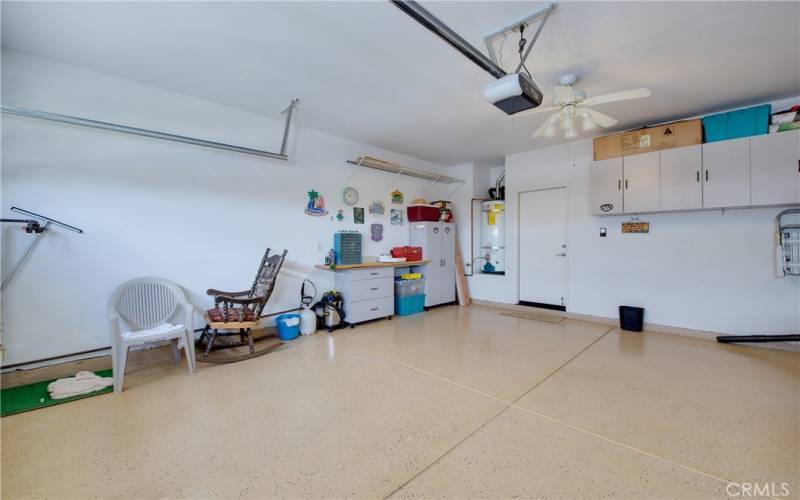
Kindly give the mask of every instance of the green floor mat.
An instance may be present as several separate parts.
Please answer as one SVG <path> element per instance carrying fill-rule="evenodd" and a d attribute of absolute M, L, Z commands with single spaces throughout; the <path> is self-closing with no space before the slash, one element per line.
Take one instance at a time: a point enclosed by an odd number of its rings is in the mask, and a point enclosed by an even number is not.
<path fill-rule="evenodd" d="M 54 380 L 49 380 L 20 386 L 7 388 L 0 390 L 0 417 L 64 403 L 97 395 L 112 392 L 114 386 L 110 386 L 100 390 L 90 393 L 62 399 L 51 399 L 48 392 L 47 387 Z M 93 372 L 102 377 L 112 377 L 112 369 Z"/>

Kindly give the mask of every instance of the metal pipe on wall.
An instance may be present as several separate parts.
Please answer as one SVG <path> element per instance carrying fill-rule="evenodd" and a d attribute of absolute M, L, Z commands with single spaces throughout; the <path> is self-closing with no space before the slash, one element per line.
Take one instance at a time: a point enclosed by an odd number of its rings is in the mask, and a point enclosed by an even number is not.
<path fill-rule="evenodd" d="M 292 99 L 286 110 L 287 114 L 285 119 L 284 132 L 281 145 L 281 152 L 277 153 L 223 143 L 163 132 L 100 121 L 67 115 L 5 105 L 0 106 L 0 111 L 4 113 L 27 117 L 94 128 L 183 143 L 253 155 L 287 161 L 288 157 L 286 150 L 290 125 L 294 108 L 300 100 Z"/>

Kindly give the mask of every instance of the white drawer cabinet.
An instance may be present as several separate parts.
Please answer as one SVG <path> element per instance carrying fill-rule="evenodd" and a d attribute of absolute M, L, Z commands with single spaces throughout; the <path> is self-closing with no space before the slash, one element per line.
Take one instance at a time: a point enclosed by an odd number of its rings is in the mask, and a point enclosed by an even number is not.
<path fill-rule="evenodd" d="M 702 145 L 696 145 L 685 147 L 661 150 L 661 209 L 666 211 L 698 209 L 702 208 Z"/>
<path fill-rule="evenodd" d="M 708 143 L 702 145 L 703 170 L 703 208 L 745 207 L 750 205 L 750 138 L 738 139 Z"/>
<path fill-rule="evenodd" d="M 367 300 L 351 303 L 349 307 L 346 306 L 346 314 L 345 321 L 352 324 L 384 317 L 391 317 L 394 313 L 394 296 L 380 298 Z"/>
<path fill-rule="evenodd" d="M 394 313 L 394 269 L 390 267 L 376 268 L 358 269 L 337 271 L 335 275 L 335 287 L 342 295 L 344 301 L 345 321 L 352 324 L 384 317 L 391 317 Z"/>
<path fill-rule="evenodd" d="M 753 136 L 750 142 L 750 182 L 751 202 L 752 206 L 796 204 L 800 203 L 800 130 Z"/>
<path fill-rule="evenodd" d="M 623 157 L 624 188 L 623 193 L 623 205 L 625 213 L 653 212 L 661 209 L 660 195 L 660 151 L 645 153 Z"/>
<path fill-rule="evenodd" d="M 591 212 L 596 215 L 615 214 L 619 214 L 623 212 L 623 193 L 622 189 L 623 175 L 623 159 L 620 157 L 596 161 L 591 164 L 590 169 L 590 180 L 591 190 L 590 194 Z"/>

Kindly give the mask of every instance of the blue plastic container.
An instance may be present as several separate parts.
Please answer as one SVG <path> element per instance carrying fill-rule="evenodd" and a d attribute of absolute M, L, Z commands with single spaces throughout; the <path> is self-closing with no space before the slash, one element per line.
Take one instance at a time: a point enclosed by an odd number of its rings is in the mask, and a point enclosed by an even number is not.
<path fill-rule="evenodd" d="M 278 330 L 279 339 L 286 341 L 295 339 L 299 336 L 300 324 L 300 315 L 295 313 L 288 313 L 277 316 L 275 320 Z"/>
<path fill-rule="evenodd" d="M 768 133 L 771 105 L 761 105 L 707 116 L 702 119 L 705 139 L 705 143 L 764 134 Z"/>
<path fill-rule="evenodd" d="M 417 294 L 419 295 L 414 295 L 402 297 L 395 297 L 395 314 L 399 316 L 405 316 L 419 313 L 424 311 L 425 298 L 425 294 Z"/>

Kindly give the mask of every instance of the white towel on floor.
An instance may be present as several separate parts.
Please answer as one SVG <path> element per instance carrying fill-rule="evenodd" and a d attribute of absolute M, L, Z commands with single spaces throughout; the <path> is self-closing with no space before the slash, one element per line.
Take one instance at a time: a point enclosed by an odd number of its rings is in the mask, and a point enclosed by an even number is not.
<path fill-rule="evenodd" d="M 113 385 L 113 378 L 107 377 L 101 377 L 90 371 L 80 371 L 73 377 L 59 379 L 53 382 L 48 385 L 48 391 L 52 399 L 61 399 L 79 395 L 91 393 L 109 386 Z"/>

